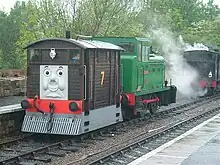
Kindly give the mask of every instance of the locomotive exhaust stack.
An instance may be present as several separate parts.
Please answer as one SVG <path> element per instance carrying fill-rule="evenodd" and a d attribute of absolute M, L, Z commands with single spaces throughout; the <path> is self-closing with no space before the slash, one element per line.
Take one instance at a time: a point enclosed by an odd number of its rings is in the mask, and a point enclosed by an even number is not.
<path fill-rule="evenodd" d="M 71 38 L 71 34 L 70 31 L 66 31 L 66 39 L 70 39 Z"/>

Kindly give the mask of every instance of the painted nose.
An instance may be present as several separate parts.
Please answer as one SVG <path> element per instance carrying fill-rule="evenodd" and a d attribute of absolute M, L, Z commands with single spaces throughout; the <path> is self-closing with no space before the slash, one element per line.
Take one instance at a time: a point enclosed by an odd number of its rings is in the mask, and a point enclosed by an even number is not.
<path fill-rule="evenodd" d="M 50 82 L 52 84 L 56 84 L 56 80 L 55 79 L 51 79 Z"/>

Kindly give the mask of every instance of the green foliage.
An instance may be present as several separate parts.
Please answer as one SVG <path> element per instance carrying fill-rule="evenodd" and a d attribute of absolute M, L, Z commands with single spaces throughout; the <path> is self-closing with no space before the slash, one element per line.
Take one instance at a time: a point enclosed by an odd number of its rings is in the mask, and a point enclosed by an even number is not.
<path fill-rule="evenodd" d="M 139 0 L 135 1 L 131 0 L 36 0 L 31 0 L 24 2 L 16 2 L 14 6 L 8 14 L 0 10 L 0 39 L 0 68 L 20 68 L 25 67 L 26 61 L 26 53 L 23 49 L 28 43 L 47 37 L 64 37 L 66 30 L 71 30 L 73 38 L 74 37 L 79 34 L 85 35 L 102 36 L 138 36 L 149 35 L 149 29 L 160 27 L 165 27 L 169 29 L 177 35 L 181 34 L 183 36 L 184 40 L 190 43 L 197 42 L 202 42 L 220 47 L 219 31 L 220 25 L 220 19 L 218 16 L 220 13 L 220 9 L 214 4 L 213 0 L 209 0 L 206 4 L 199 0 L 177 0 L 173 1 L 169 0 Z"/>
<path fill-rule="evenodd" d="M 139 14 L 130 7 L 134 5 L 134 2 L 130 0 L 126 0 L 122 1 L 118 0 L 83 0 L 77 12 L 77 16 L 75 20 L 75 25 L 74 31 L 79 34 L 91 35 L 108 36 L 132 36 L 140 34 L 143 29 L 141 23 L 140 25 L 138 21 L 136 21 L 136 15 Z"/>
<path fill-rule="evenodd" d="M 23 59 L 20 58 L 20 54 L 18 53 L 16 43 L 17 41 L 20 37 L 20 28 L 22 11 L 24 10 L 24 5 L 26 4 L 19 2 L 17 2 L 14 7 L 11 11 L 9 15 L 3 12 L 1 12 L 0 17 L 0 28 L 2 29 L 0 32 L 0 36 L 1 40 L 0 43 L 0 47 L 2 55 L 1 57 L 2 65 L 3 68 L 20 68 L 23 64 Z"/>
<path fill-rule="evenodd" d="M 200 42 L 205 43 L 209 45 L 211 45 L 218 46 L 220 49 L 220 40 L 219 35 L 220 37 L 220 30 L 219 32 L 220 26 L 220 22 L 219 20 L 215 20 L 213 21 L 205 21 L 199 22 L 193 27 L 191 27 L 185 30 L 185 34 L 187 34 L 184 36 L 185 40 L 189 41 L 191 43 L 196 42 Z"/>

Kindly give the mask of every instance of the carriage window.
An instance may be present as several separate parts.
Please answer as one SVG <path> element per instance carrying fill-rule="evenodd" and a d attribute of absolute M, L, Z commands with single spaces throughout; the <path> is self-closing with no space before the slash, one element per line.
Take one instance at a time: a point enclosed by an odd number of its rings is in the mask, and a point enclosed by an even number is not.
<path fill-rule="evenodd" d="M 76 49 L 72 49 L 71 51 L 70 49 L 70 62 L 73 64 L 79 64 L 80 62 L 80 50 Z"/>
<path fill-rule="evenodd" d="M 30 49 L 29 52 L 29 61 L 32 62 L 41 62 L 41 51 L 36 49 Z"/>
<path fill-rule="evenodd" d="M 110 59 L 110 54 L 109 50 L 100 50 L 96 51 L 96 57 L 95 55 L 96 63 L 100 63 L 105 64 L 110 62 L 109 57 Z"/>
<path fill-rule="evenodd" d="M 98 52 L 99 56 L 98 61 L 101 63 L 107 63 L 108 62 L 107 59 L 107 54 L 110 52 L 106 50 L 101 50 L 99 51 Z"/>

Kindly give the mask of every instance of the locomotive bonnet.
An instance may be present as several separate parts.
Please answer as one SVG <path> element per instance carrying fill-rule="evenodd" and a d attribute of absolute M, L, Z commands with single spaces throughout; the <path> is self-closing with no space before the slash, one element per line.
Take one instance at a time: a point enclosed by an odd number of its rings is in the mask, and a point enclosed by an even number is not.
<path fill-rule="evenodd" d="M 123 49 L 120 47 L 110 43 L 99 41 L 76 39 L 69 39 L 70 34 L 68 32 L 66 38 L 51 38 L 40 40 L 30 44 L 26 47 L 27 51 L 27 98 L 21 102 L 21 105 L 26 111 L 22 126 L 22 131 L 25 132 L 46 133 L 53 134 L 78 135 L 116 123 L 122 121 L 122 117 L 120 105 L 120 53 Z"/>

